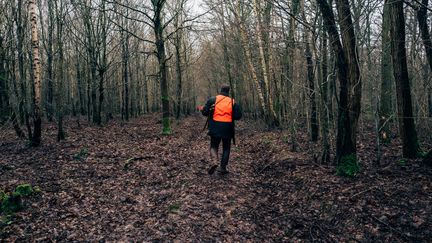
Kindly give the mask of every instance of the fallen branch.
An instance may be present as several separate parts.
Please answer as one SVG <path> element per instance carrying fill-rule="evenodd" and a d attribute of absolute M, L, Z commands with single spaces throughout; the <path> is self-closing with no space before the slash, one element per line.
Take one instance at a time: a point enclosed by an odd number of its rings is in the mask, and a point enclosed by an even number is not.
<path fill-rule="evenodd" d="M 418 238 L 407 233 L 405 233 L 393 227 L 379 219 L 374 216 L 370 216 L 378 222 L 386 226 L 391 230 L 399 234 L 400 236 L 405 237 L 410 239 L 414 239 Z"/>
<path fill-rule="evenodd" d="M 123 168 L 124 170 L 128 169 L 132 162 L 133 162 L 141 160 L 150 159 L 155 157 L 152 156 L 144 156 L 140 157 L 134 157 L 130 158 L 124 162 Z"/>

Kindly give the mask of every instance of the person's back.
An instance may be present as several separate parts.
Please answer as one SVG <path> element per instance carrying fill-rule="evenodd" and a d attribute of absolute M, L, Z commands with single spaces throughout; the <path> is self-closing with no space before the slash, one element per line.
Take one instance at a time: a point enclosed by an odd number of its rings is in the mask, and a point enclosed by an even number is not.
<path fill-rule="evenodd" d="M 223 84 L 220 94 L 209 99 L 201 112 L 205 116 L 209 116 L 209 134 L 211 138 L 211 145 L 210 152 L 212 159 L 218 159 L 218 148 L 221 141 L 223 142 L 223 151 L 220 169 L 219 171 L 223 174 L 228 173 L 227 168 L 229 158 L 231 142 L 235 134 L 234 120 L 239 120 L 242 116 L 241 108 L 235 101 L 235 100 L 229 97 L 229 86 Z M 217 166 L 213 166 L 209 173 L 212 174 Z"/>

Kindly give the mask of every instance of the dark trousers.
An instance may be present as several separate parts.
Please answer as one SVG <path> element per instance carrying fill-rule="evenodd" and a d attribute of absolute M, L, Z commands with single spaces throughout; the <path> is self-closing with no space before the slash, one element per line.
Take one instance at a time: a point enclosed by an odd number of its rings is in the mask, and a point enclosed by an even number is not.
<path fill-rule="evenodd" d="M 223 145 L 223 150 L 221 162 L 221 167 L 222 169 L 226 169 L 227 166 L 229 161 L 230 152 L 231 144 L 231 138 L 225 138 L 211 137 L 211 149 L 214 150 L 218 155 L 218 153 L 219 146 L 222 140 Z"/>

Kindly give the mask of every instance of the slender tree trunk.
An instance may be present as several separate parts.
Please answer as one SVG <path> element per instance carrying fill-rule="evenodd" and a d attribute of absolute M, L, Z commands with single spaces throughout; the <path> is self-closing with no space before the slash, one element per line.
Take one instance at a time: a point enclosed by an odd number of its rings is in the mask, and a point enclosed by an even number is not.
<path fill-rule="evenodd" d="M 48 36 L 46 48 L 47 62 L 47 100 L 46 104 L 47 118 L 50 123 L 53 119 L 53 105 L 54 93 L 53 82 L 54 78 L 53 71 L 53 64 L 54 52 L 53 48 L 54 36 L 53 38 L 54 32 L 54 20 L 53 1 L 47 1 L 48 7 Z"/>
<path fill-rule="evenodd" d="M 337 0 L 337 8 L 338 10 L 342 35 L 343 47 L 339 37 L 333 12 L 326 0 L 316 0 L 321 10 L 326 28 L 332 45 L 333 50 L 336 56 L 340 86 L 338 121 L 338 128 L 336 150 L 336 160 L 337 164 L 343 163 L 348 159 L 352 157 L 356 158 L 356 134 L 358 119 L 360 112 L 361 84 L 356 47 L 355 38 L 351 15 L 348 0 Z"/>
<path fill-rule="evenodd" d="M 324 31 L 322 35 L 321 50 L 321 95 L 322 99 L 321 104 L 321 124 L 322 124 L 321 128 L 322 138 L 321 137 L 322 143 L 322 152 L 321 161 L 326 164 L 330 162 L 330 145 L 328 136 L 329 132 L 329 106 L 330 108 L 329 99 L 329 88 L 328 65 L 328 43 L 327 36 Z"/>
<path fill-rule="evenodd" d="M 23 5 L 23 0 L 18 0 L 17 5 L 15 11 L 16 33 L 17 37 L 17 46 L 18 62 L 19 84 L 20 93 L 19 98 L 19 116 L 21 124 L 28 123 L 27 98 L 26 85 L 25 59 L 24 44 L 24 40 L 25 36 L 24 31 L 25 27 L 23 21 L 24 18 L 23 13 L 24 6 Z M 30 129 L 28 133 L 29 140 L 31 140 L 32 134 Z"/>
<path fill-rule="evenodd" d="M 261 109 L 262 110 L 265 117 L 269 117 L 270 114 L 268 110 L 268 106 L 267 106 L 265 101 L 264 94 L 257 76 L 257 73 L 253 64 L 251 51 L 250 50 L 248 43 L 248 38 L 246 30 L 246 27 L 241 19 L 240 11 L 240 7 L 238 4 L 237 7 L 234 13 L 236 17 L 238 23 L 238 27 L 240 31 L 240 37 L 241 45 L 245 54 L 245 56 L 248 68 L 254 82 L 259 102 Z"/>
<path fill-rule="evenodd" d="M 178 30 L 175 39 L 175 47 L 176 63 L 177 83 L 177 104 L 176 117 L 177 121 L 180 117 L 182 108 L 182 94 L 183 96 L 182 87 L 182 81 L 183 83 L 182 76 L 182 68 L 181 47 L 181 38 L 182 38 L 181 34 L 181 30 Z"/>
<path fill-rule="evenodd" d="M 163 34 L 164 30 L 163 25 L 163 19 L 162 12 L 165 1 L 157 1 L 155 5 L 154 28 L 156 43 L 158 63 L 159 63 L 159 71 L 160 83 L 162 102 L 162 110 L 163 114 L 162 117 L 163 129 L 162 133 L 166 135 L 171 134 L 170 117 L 169 94 L 168 86 L 166 58 L 165 45 L 165 40 Z"/>
<path fill-rule="evenodd" d="M 253 0 L 254 10 L 255 14 L 257 18 L 257 22 L 256 26 L 259 52 L 260 65 L 262 70 L 264 81 L 262 87 L 264 94 L 266 105 L 269 112 L 266 118 L 267 122 L 272 126 L 279 126 L 279 122 L 273 105 L 273 101 L 272 97 L 270 93 L 270 75 L 266 61 L 266 57 L 265 48 L 263 41 L 263 36 L 262 38 L 263 32 L 262 25 L 260 8 L 259 4 L 257 0 Z"/>
<path fill-rule="evenodd" d="M 223 12 L 224 8 L 222 5 L 222 12 L 220 18 L 220 19 L 222 26 L 222 39 L 223 37 L 222 43 L 224 59 L 224 66 L 228 81 L 231 88 L 231 93 L 232 97 L 235 97 L 236 91 L 237 90 L 232 77 L 231 68 L 231 62 L 229 54 L 228 47 L 227 33 L 225 20 L 224 11 Z"/>
<path fill-rule="evenodd" d="M 83 117 L 85 114 L 85 104 L 83 89 L 83 84 L 81 68 L 80 61 L 81 63 L 78 52 L 78 47 L 76 47 L 76 53 L 77 53 L 75 70 L 76 72 L 77 90 L 79 102 L 79 107 L 80 113 Z"/>
<path fill-rule="evenodd" d="M 389 126 L 391 119 L 393 108 L 392 100 L 394 76 L 393 75 L 391 59 L 391 45 L 390 30 L 391 26 L 390 5 L 386 3 L 384 4 L 383 19 L 382 42 L 382 49 L 381 82 L 380 114 L 379 123 L 379 130 L 380 138 L 382 141 L 387 143 L 390 142 L 390 130 Z"/>
<path fill-rule="evenodd" d="M 33 120 L 34 126 L 34 130 L 33 135 L 31 141 L 31 146 L 39 146 L 41 143 L 41 117 L 40 112 L 41 92 L 40 71 L 39 48 L 38 29 L 37 25 L 36 6 L 36 0 L 29 0 L 29 11 L 31 23 L 31 37 L 33 53 L 33 62 L 34 84 L 35 93 L 34 102 Z"/>
<path fill-rule="evenodd" d="M 312 58 L 312 54 L 309 41 L 310 41 L 309 34 L 310 33 L 305 33 L 304 36 L 306 48 L 305 47 L 305 52 L 307 67 L 307 76 L 309 88 L 310 111 L 311 113 L 310 121 L 311 139 L 314 142 L 318 141 L 319 130 L 317 113 L 316 94 L 315 90 L 314 67 Z"/>
<path fill-rule="evenodd" d="M 396 84 L 396 88 L 398 108 L 398 113 L 399 129 L 403 144 L 403 156 L 407 158 L 413 158 L 417 157 L 420 147 L 416 131 L 412 108 L 410 81 L 408 75 L 407 60 L 405 42 L 405 20 L 403 8 L 403 0 L 388 0 L 385 2 L 391 6 L 391 48 L 393 64 L 393 71 Z"/>
<path fill-rule="evenodd" d="M 149 79 L 147 78 L 147 74 L 146 70 L 147 66 L 147 60 L 145 56 L 143 59 L 144 61 L 142 70 L 143 72 L 143 94 L 143 110 L 145 114 L 149 112 L 150 111 L 149 106 L 149 100 L 148 89 L 148 85 Z"/>
<path fill-rule="evenodd" d="M 129 72 L 128 68 L 129 56 L 129 49 L 128 51 L 129 45 L 129 39 L 127 35 L 129 35 L 123 31 L 122 32 L 122 54 L 123 60 L 122 65 L 123 71 L 122 75 L 123 79 L 123 113 L 122 117 L 127 121 L 129 120 Z"/>
<path fill-rule="evenodd" d="M 6 61 L 6 55 L 3 44 L 4 42 L 2 33 L 0 33 L 0 124 L 2 124 L 8 119 L 10 111 L 9 102 L 8 88 L 6 72 L 6 67 L 5 69 Z"/>
<path fill-rule="evenodd" d="M 59 74 L 57 88 L 57 120 L 58 126 L 57 141 L 65 140 L 65 134 L 63 124 L 63 105 L 65 97 L 63 97 L 65 92 L 64 91 L 65 84 L 64 61 L 64 55 L 63 32 L 63 22 L 62 13 L 63 9 L 62 3 L 59 8 L 57 0 L 55 1 L 55 5 L 57 13 L 56 12 L 57 32 L 57 38 L 58 56 L 58 60 Z"/>
<path fill-rule="evenodd" d="M 105 91 L 104 86 L 106 70 L 107 70 L 107 34 L 108 36 L 107 29 L 107 13 L 105 7 L 105 0 L 103 0 L 101 3 L 100 21 L 101 29 L 101 35 L 99 59 L 98 77 L 99 79 L 99 97 L 98 102 L 97 115 L 96 124 L 100 126 L 102 123 L 102 112 L 105 95 L 104 96 Z"/>
<path fill-rule="evenodd" d="M 428 0 L 422 0 L 421 4 L 417 13 L 417 17 L 420 31 L 424 47 L 426 52 L 426 56 L 431 70 L 432 72 L 432 41 L 430 35 L 427 19 Z"/>

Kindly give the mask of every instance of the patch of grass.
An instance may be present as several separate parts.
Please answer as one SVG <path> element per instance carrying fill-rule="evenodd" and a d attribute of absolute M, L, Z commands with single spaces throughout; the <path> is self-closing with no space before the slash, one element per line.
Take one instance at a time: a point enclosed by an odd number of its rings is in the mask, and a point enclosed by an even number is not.
<path fill-rule="evenodd" d="M 3 226 L 11 225 L 13 222 L 13 215 L 7 214 L 9 215 L 5 215 L 0 218 L 0 229 Z"/>
<path fill-rule="evenodd" d="M 338 165 L 337 166 L 337 175 L 341 176 L 352 177 L 356 176 L 359 172 L 360 170 L 360 166 L 355 155 L 353 154 L 351 155 L 350 155 L 342 157 Z"/>
<path fill-rule="evenodd" d="M 284 143 L 289 144 L 291 140 L 290 141 L 290 137 L 285 135 L 286 136 L 283 136 L 282 140 Z"/>
<path fill-rule="evenodd" d="M 3 190 L 0 190 L 0 204 L 7 195 Z"/>
<path fill-rule="evenodd" d="M 33 187 L 29 184 L 24 184 L 17 186 L 13 195 L 24 197 L 29 196 L 34 193 Z"/>
<path fill-rule="evenodd" d="M 7 193 L 3 191 L 0 191 L 0 211 L 5 213 L 5 215 L 10 215 L 14 213 L 15 212 L 22 210 L 24 207 L 23 202 L 23 198 L 29 197 L 30 196 L 36 192 L 40 192 L 40 189 L 34 190 L 32 186 L 29 184 L 21 184 L 23 185 L 18 185 L 13 193 Z"/>
<path fill-rule="evenodd" d="M 178 203 L 173 203 L 175 204 L 171 204 L 169 207 L 169 212 L 172 213 L 178 213 L 180 210 L 181 205 Z"/>
<path fill-rule="evenodd" d="M 407 160 L 405 159 L 400 159 L 399 161 L 398 159 L 398 164 L 401 166 L 406 166 L 407 164 Z"/>
<path fill-rule="evenodd" d="M 266 145 L 270 145 L 272 142 L 272 140 L 268 137 L 263 137 L 261 141 L 262 141 L 262 143 Z"/>
<path fill-rule="evenodd" d="M 12 167 L 8 165 L 0 165 L 0 172 L 4 171 L 4 172 L 8 171 L 13 170 L 13 167 Z"/>
<path fill-rule="evenodd" d="M 73 156 L 73 159 L 76 160 L 81 160 L 87 157 L 88 153 L 88 152 L 87 148 L 82 148 L 78 153 Z"/>
<path fill-rule="evenodd" d="M 3 198 L 1 206 L 1 211 L 7 214 L 8 215 L 21 210 L 23 207 L 21 196 L 13 195 L 14 194 L 10 195 L 7 195 Z"/>
<path fill-rule="evenodd" d="M 163 118 L 162 122 L 163 124 L 163 128 L 162 135 L 171 135 L 172 133 L 172 131 L 170 125 L 170 119 L 168 118 Z"/>

